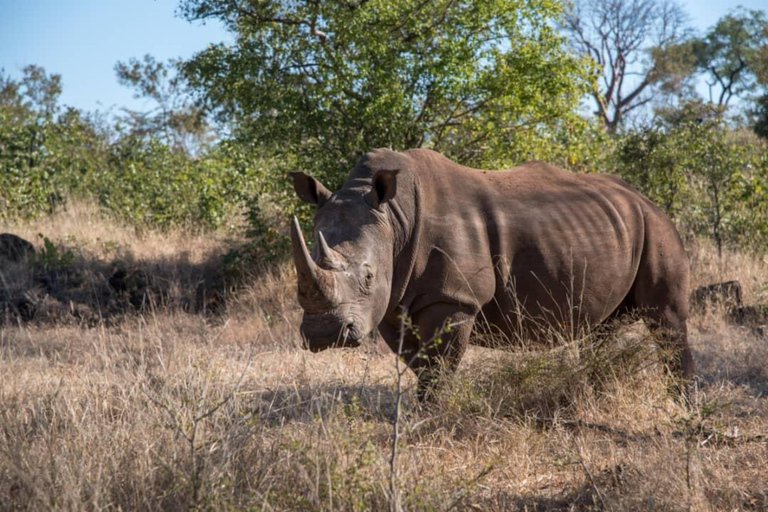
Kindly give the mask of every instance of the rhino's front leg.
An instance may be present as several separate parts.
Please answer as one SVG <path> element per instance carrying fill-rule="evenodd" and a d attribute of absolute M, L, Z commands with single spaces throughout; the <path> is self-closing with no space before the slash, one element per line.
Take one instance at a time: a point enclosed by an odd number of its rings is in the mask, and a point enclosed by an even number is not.
<path fill-rule="evenodd" d="M 476 312 L 454 305 L 439 303 L 420 310 L 412 320 L 419 331 L 407 333 L 404 342 L 403 356 L 407 364 L 416 374 L 418 378 L 417 394 L 419 401 L 426 401 L 433 397 L 440 384 L 442 377 L 454 371 L 467 347 L 476 316 Z"/>

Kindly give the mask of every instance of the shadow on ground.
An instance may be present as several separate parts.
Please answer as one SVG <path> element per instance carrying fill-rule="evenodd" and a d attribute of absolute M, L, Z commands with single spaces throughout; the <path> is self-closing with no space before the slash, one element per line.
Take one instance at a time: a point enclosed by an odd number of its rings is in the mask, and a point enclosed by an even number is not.
<path fill-rule="evenodd" d="M 345 417 L 369 421 L 392 422 L 395 414 L 397 392 L 395 388 L 378 384 L 344 385 L 325 384 L 320 386 L 286 387 L 254 393 L 252 412 L 258 415 L 260 420 L 270 426 L 282 425 L 288 423 L 312 423 L 324 418 L 337 417 L 341 411 Z"/>
<path fill-rule="evenodd" d="M 457 502 L 454 508 L 461 510 L 474 510 L 497 511 L 517 510 L 531 512 L 541 512 L 613 510 L 675 510 L 696 509 L 701 497 L 683 496 L 671 497 L 662 493 L 664 489 L 655 486 L 653 478 L 649 479 L 643 472 L 629 465 L 619 464 L 613 467 L 594 473 L 585 471 L 583 484 L 558 493 L 543 489 L 532 495 L 516 495 L 501 491 L 485 496 L 477 494 L 469 496 Z M 768 489 L 750 489 L 742 491 L 741 500 L 741 510 L 768 510 Z M 715 505 L 720 504 L 724 506 L 732 500 L 723 489 L 706 488 L 701 491 L 706 502 Z"/>
<path fill-rule="evenodd" d="M 728 382 L 747 391 L 753 398 L 768 398 L 768 362 L 765 355 L 768 351 L 768 337 L 758 335 L 741 328 L 737 335 L 747 337 L 746 349 L 727 353 L 719 353 L 715 350 L 701 351 L 695 351 L 694 356 L 697 366 L 697 376 L 702 387 L 716 387 L 723 382 Z M 718 333 L 714 336 L 722 335 Z"/>
<path fill-rule="evenodd" d="M 234 247 L 227 253 L 215 253 L 200 261 L 191 261 L 188 253 L 181 253 L 175 257 L 151 260 L 136 259 L 130 251 L 124 251 L 107 260 L 73 246 L 50 244 L 46 239 L 46 246 L 36 252 L 9 259 L 0 254 L 0 325 L 20 323 L 72 323 L 84 326 L 109 324 L 127 314 L 157 310 L 180 310 L 208 315 L 219 315 L 226 310 L 228 296 L 233 288 L 256 272 L 245 267 L 252 262 L 239 257 L 249 246 Z"/>

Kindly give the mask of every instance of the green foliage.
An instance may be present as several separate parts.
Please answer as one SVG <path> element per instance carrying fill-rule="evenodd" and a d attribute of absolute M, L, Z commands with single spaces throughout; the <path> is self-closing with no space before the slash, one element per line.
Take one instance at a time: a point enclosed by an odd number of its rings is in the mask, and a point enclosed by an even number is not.
<path fill-rule="evenodd" d="M 139 225 L 163 227 L 180 224 L 210 228 L 220 227 L 238 212 L 244 201 L 256 195 L 257 177 L 265 172 L 264 160 L 253 151 L 224 141 L 195 156 L 165 137 L 162 122 L 153 130 L 138 129 L 123 133 L 110 130 L 98 118 L 70 108 L 61 113 L 56 98 L 60 89 L 58 76 L 49 77 L 40 68 L 29 67 L 22 82 L 0 76 L 0 217 L 32 217 L 51 212 L 57 205 L 71 197 L 95 200 L 114 216 Z"/>
<path fill-rule="evenodd" d="M 688 198 L 685 196 L 688 189 L 685 185 L 686 178 L 682 161 L 686 156 L 679 146 L 680 140 L 674 137 L 667 137 L 665 133 L 655 128 L 647 128 L 633 132 L 629 132 L 619 142 L 616 155 L 619 165 L 620 173 L 673 218 L 677 217 Z"/>
<path fill-rule="evenodd" d="M 650 49 L 650 56 L 654 65 L 648 73 L 649 81 L 656 85 L 661 93 L 673 97 L 685 97 L 693 94 L 694 87 L 693 78 L 697 69 L 696 42 L 692 39 L 686 39 L 678 43 L 671 43 L 661 46 L 656 46 Z"/>
<path fill-rule="evenodd" d="M 491 165 L 508 164 L 536 156 L 555 155 L 566 161 L 572 138 L 587 125 L 574 111 L 588 82 L 588 66 L 568 53 L 552 22 L 560 15 L 559 3 L 548 0 L 509 1 L 505 0 L 468 4 L 443 1 L 425 3 L 417 0 L 372 0 L 364 2 L 251 2 L 224 0 L 184 0 L 181 10 L 189 20 L 221 19 L 238 35 L 235 45 L 213 45 L 193 57 L 183 66 L 190 81 L 200 92 L 204 101 L 232 124 L 239 136 L 279 155 L 288 155 L 298 168 L 310 170 L 332 186 L 338 186 L 362 152 L 378 147 L 401 149 L 422 146 L 433 147 L 466 164 Z"/>
<path fill-rule="evenodd" d="M 768 49 L 768 20 L 764 11 L 756 10 L 749 10 L 739 7 L 729 14 L 720 18 L 702 39 L 695 41 L 694 50 L 700 69 L 706 73 L 710 90 L 720 90 L 716 100 L 718 105 L 727 105 L 731 98 L 754 90 L 756 81 L 762 78 L 766 64 L 764 60 Z"/>
<path fill-rule="evenodd" d="M 768 153 L 764 144 L 748 133 L 729 131 L 721 118 L 716 116 L 709 119 L 687 120 L 683 114 L 681 124 L 649 127 L 625 134 L 617 143 L 614 172 L 622 175 L 670 215 L 687 234 L 712 237 L 720 249 L 726 242 L 758 249 L 768 247 L 768 197 L 765 192 L 768 185 Z"/>
<path fill-rule="evenodd" d="M 34 265 L 40 267 L 45 270 L 58 270 L 63 269 L 71 265 L 74 259 L 74 254 L 70 248 L 62 248 L 53 243 L 50 239 L 41 234 L 37 235 L 43 239 L 44 244 L 43 249 L 36 253 L 34 259 Z"/>
<path fill-rule="evenodd" d="M 200 158 L 192 158 L 154 139 L 145 140 L 133 137 L 124 137 L 111 147 L 108 162 L 108 171 L 97 177 L 92 185 L 91 191 L 101 205 L 123 218 L 140 225 L 166 226 L 183 224 L 191 226 L 215 227 L 221 225 L 236 207 L 247 176 L 240 173 L 241 169 L 229 168 L 226 155 L 215 151 Z"/>

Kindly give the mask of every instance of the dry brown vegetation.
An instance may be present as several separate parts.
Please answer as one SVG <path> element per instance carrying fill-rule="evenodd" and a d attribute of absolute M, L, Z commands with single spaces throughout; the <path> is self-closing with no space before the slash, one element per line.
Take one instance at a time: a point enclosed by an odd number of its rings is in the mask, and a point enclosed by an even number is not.
<path fill-rule="evenodd" d="M 413 378 L 406 374 L 392 494 L 390 457 L 397 391 L 394 355 L 380 345 L 312 354 L 300 350 L 296 328 L 300 316 L 289 265 L 253 272 L 249 286 L 228 298 L 226 310 L 211 314 L 194 305 L 201 286 L 221 263 L 220 255 L 238 241 L 217 234 L 140 233 L 104 220 L 92 209 L 80 205 L 51 219 L 0 228 L 39 243 L 38 232 L 74 252 L 69 272 L 51 271 L 70 288 L 43 287 L 30 265 L 5 266 L 2 277 L 6 293 L 33 292 L 38 303 L 72 304 L 60 315 L 45 314 L 28 322 L 6 311 L 0 334 L 0 509 L 154 509 L 375 510 L 400 508 L 412 510 L 768 510 L 768 338 L 758 330 L 727 324 L 723 310 L 715 307 L 693 317 L 689 325 L 700 381 L 689 408 L 673 398 L 642 326 L 634 324 L 612 339 L 593 335 L 580 343 L 546 352 L 512 353 L 472 349 L 436 405 L 421 410 L 414 401 Z M 690 245 L 695 285 L 738 278 L 748 303 L 768 302 L 768 259 L 731 251 L 718 260 L 712 246 Z M 117 264 L 146 276 L 143 291 L 150 303 L 125 302 L 107 283 Z"/>

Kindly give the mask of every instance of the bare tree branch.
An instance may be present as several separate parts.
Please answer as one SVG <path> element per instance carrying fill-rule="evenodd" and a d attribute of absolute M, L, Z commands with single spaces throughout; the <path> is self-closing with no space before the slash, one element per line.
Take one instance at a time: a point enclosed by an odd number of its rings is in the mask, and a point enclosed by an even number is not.
<path fill-rule="evenodd" d="M 661 80 L 662 71 L 653 64 L 651 49 L 676 44 L 689 35 L 686 16 L 676 0 L 575 0 L 573 6 L 566 12 L 563 27 L 570 36 L 572 46 L 578 51 L 587 55 L 601 68 L 600 86 L 592 94 L 597 106 L 597 113 L 606 127 L 613 131 L 619 127 L 626 114 L 648 103 L 651 99 L 643 94 Z"/>

